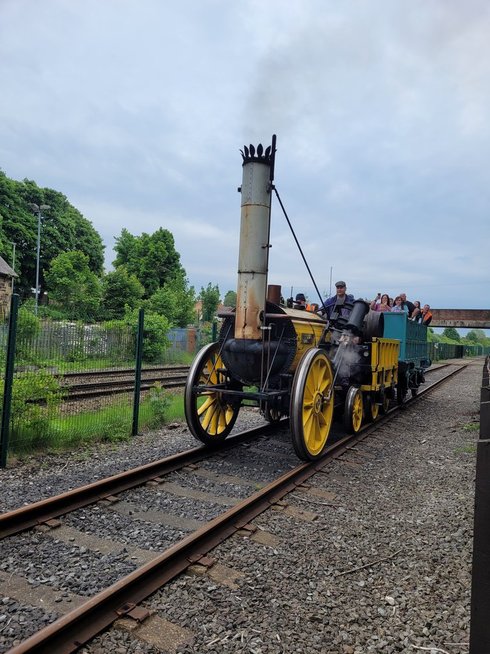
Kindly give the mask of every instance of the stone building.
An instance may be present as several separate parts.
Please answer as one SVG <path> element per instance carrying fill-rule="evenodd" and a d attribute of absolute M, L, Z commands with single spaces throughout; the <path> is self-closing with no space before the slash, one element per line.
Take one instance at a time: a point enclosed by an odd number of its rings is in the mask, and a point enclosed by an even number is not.
<path fill-rule="evenodd" d="M 0 318 L 4 317 L 9 313 L 12 293 L 12 280 L 18 276 L 2 257 L 0 257 Z"/>

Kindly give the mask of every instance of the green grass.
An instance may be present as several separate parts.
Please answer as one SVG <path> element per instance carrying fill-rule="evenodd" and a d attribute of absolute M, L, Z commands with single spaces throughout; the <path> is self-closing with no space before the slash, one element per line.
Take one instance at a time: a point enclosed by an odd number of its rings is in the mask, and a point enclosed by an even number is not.
<path fill-rule="evenodd" d="M 479 431 L 480 427 L 480 423 L 478 422 L 473 422 L 463 425 L 463 430 L 468 431 Z"/>
<path fill-rule="evenodd" d="M 474 443 L 470 443 L 455 449 L 455 453 L 458 454 L 475 454 L 476 452 L 476 444 Z"/>
<path fill-rule="evenodd" d="M 72 415 L 59 415 L 50 418 L 42 429 L 28 425 L 17 424 L 11 435 L 9 452 L 18 455 L 30 454 L 37 451 L 74 449 L 83 445 L 101 442 L 117 442 L 130 440 L 131 436 L 133 412 L 131 399 L 125 402 L 119 400 L 111 405 L 95 410 L 82 412 Z M 179 394 L 170 394 L 161 389 L 152 395 L 148 394 L 140 404 L 139 427 L 140 432 L 161 427 L 166 423 L 184 419 L 183 396 Z"/>

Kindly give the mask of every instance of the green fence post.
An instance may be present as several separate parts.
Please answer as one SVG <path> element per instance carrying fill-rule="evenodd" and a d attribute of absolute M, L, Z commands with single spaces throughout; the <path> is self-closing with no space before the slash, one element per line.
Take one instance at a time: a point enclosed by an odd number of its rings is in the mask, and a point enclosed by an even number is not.
<path fill-rule="evenodd" d="M 136 344 L 136 358 L 135 377 L 133 411 L 132 436 L 138 435 L 140 396 L 142 363 L 143 349 L 144 314 L 144 309 L 139 310 L 138 328 Z"/>
<path fill-rule="evenodd" d="M 13 294 L 11 300 L 11 307 L 10 312 L 5 373 L 3 402 L 0 439 L 1 439 L 0 458 L 0 467 L 5 469 L 7 461 L 7 456 L 9 441 L 9 431 L 11 408 L 12 392 L 15 356 L 15 347 L 19 298 L 19 294 Z"/>

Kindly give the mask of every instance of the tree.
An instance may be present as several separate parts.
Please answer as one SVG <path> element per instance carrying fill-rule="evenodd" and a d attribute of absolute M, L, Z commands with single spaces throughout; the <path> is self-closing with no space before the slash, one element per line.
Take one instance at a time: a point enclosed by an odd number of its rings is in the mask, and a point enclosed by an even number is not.
<path fill-rule="evenodd" d="M 452 340 L 460 341 L 460 336 L 457 330 L 453 327 L 446 327 L 443 332 L 442 336 Z"/>
<path fill-rule="evenodd" d="M 41 295 L 45 287 L 44 274 L 52 260 L 62 252 L 78 249 L 88 257 L 90 270 L 97 275 L 101 275 L 103 268 L 103 246 L 101 238 L 92 225 L 67 199 L 63 194 L 52 189 L 38 187 L 34 181 L 26 180 L 20 182 L 10 179 L 0 170 L 0 254 L 10 265 L 12 261 L 13 242 L 16 246 L 15 269 L 19 276 L 16 282 L 17 291 L 24 297 L 29 296 L 35 284 L 37 251 L 37 237 L 38 217 L 31 207 L 32 202 L 40 207 L 43 203 L 51 208 L 42 211 L 40 261 L 40 277 Z"/>
<path fill-rule="evenodd" d="M 223 303 L 225 307 L 236 307 L 236 305 L 237 295 L 235 291 L 229 290 L 225 295 Z"/>
<path fill-rule="evenodd" d="M 126 308 L 133 309 L 138 307 L 144 294 L 144 288 L 135 275 L 129 274 L 124 266 L 120 266 L 113 271 L 104 276 L 102 280 L 102 308 L 105 319 L 121 319 L 125 314 Z"/>
<path fill-rule="evenodd" d="M 488 340 L 486 336 L 485 337 L 485 332 L 481 329 L 475 329 L 470 331 L 469 331 L 467 335 L 466 336 L 466 340 L 470 342 L 477 343 L 484 343 Z"/>
<path fill-rule="evenodd" d="M 213 319 L 220 301 L 220 293 L 218 285 L 212 285 L 210 281 L 206 288 L 202 287 L 199 298 L 202 303 L 202 318 L 204 322 L 209 322 Z"/>
<path fill-rule="evenodd" d="M 167 336 L 170 325 L 166 317 L 150 312 L 146 312 L 144 316 L 143 355 L 143 361 L 150 363 L 162 363 L 165 350 L 169 344 Z M 138 310 L 127 311 L 123 322 L 131 326 L 136 337 L 138 326 Z"/>
<path fill-rule="evenodd" d="M 157 290 L 148 301 L 148 305 L 151 311 L 165 316 L 169 321 L 172 326 L 181 327 L 185 327 L 195 321 L 195 307 L 196 299 L 194 287 L 190 287 L 183 271 L 177 274 L 175 278 L 165 283 L 163 287 Z"/>
<path fill-rule="evenodd" d="M 116 258 L 113 263 L 115 267 L 124 265 L 130 274 L 134 274 L 143 285 L 145 289 L 145 298 L 149 298 L 168 281 L 173 279 L 184 270 L 180 263 L 180 255 L 176 250 L 173 236 L 169 230 L 160 228 L 152 234 L 143 233 L 139 236 L 133 236 L 127 229 L 123 229 L 120 236 L 116 240 L 115 250 Z"/>
<path fill-rule="evenodd" d="M 46 273 L 46 283 L 49 290 L 49 298 L 56 303 L 65 312 L 67 319 L 80 320 L 94 320 L 98 317 L 102 295 L 100 282 L 96 275 L 90 270 L 88 256 L 77 250 L 63 253 L 53 259 L 49 269 Z"/>

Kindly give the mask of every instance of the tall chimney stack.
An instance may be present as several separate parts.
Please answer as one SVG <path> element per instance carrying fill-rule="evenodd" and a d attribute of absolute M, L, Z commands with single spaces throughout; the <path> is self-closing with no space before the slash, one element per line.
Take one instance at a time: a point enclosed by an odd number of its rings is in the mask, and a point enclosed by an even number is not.
<path fill-rule="evenodd" d="M 245 147 L 242 152 L 243 164 L 243 172 L 241 190 L 241 214 L 236 311 L 235 322 L 235 338 L 261 340 L 262 335 L 260 315 L 265 308 L 267 289 L 267 282 L 269 251 L 271 193 L 273 178 L 275 147 L 275 134 L 272 140 L 272 145 L 264 149 L 262 145 Z"/>

